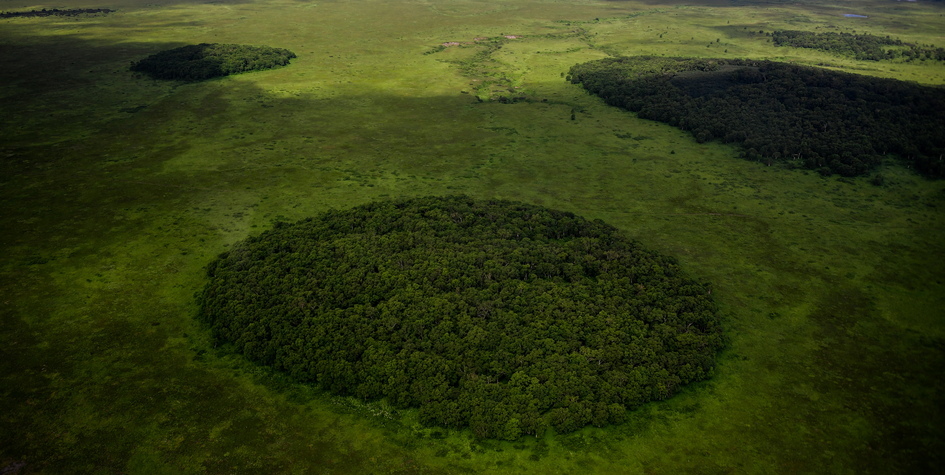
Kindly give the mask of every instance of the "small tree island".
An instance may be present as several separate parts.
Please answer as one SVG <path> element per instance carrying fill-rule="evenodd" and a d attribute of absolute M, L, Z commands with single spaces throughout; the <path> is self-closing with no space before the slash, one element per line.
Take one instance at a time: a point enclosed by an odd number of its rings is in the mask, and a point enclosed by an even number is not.
<path fill-rule="evenodd" d="M 650 401 L 667 399 L 687 384 L 710 377 L 723 340 L 719 316 L 707 285 L 690 279 L 673 259 L 648 250 L 605 223 L 541 207 L 500 200 L 478 201 L 461 195 L 378 202 L 343 211 L 333 211 L 291 224 L 279 223 L 271 230 L 240 243 L 208 265 L 208 282 L 199 297 L 199 320 L 209 326 L 214 337 L 254 361 L 278 369 L 301 381 L 315 383 L 332 393 L 374 400 L 385 398 L 399 408 L 418 408 L 422 423 L 457 428 L 468 427 L 476 437 L 514 440 L 525 434 L 542 434 L 549 427 L 561 432 L 620 422 L 628 410 Z"/>
<path fill-rule="evenodd" d="M 133 63 L 130 69 L 136 72 L 141 72 L 157 79 L 191 81 L 198 81 L 251 71 L 269 69 L 287 65 L 296 55 L 289 50 L 264 46 L 254 46 L 231 44 L 213 44 L 203 43 L 196 45 L 189 45 L 159 52 Z"/>

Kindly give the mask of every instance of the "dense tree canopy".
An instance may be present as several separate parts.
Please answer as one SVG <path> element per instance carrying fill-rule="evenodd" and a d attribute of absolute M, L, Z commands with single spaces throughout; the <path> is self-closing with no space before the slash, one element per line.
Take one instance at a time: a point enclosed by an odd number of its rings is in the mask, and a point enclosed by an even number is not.
<path fill-rule="evenodd" d="M 196 81 L 250 71 L 268 69 L 286 65 L 297 55 L 285 49 L 266 46 L 254 46 L 230 44 L 203 44 L 190 45 L 159 52 L 132 64 L 131 70 L 145 73 L 157 79 Z"/>
<path fill-rule="evenodd" d="M 399 407 L 417 407 L 424 423 L 453 427 L 469 427 L 477 437 L 515 439 L 524 434 L 541 434 L 548 426 L 562 432 L 620 421 L 628 408 L 670 397 L 685 384 L 709 377 L 722 340 L 719 319 L 707 287 L 687 277 L 673 259 L 647 250 L 602 221 L 589 221 L 569 213 L 506 201 L 480 201 L 460 196 L 380 202 L 276 227 L 241 243 L 208 266 L 209 281 L 200 296 L 199 318 L 209 325 L 215 338 L 229 343 L 252 360 L 283 370 L 301 381 L 316 382 L 331 392 L 368 399 L 386 398 Z"/>
<path fill-rule="evenodd" d="M 94 9 L 48 9 L 34 10 L 19 12 L 0 12 L 0 18 L 36 17 L 61 16 L 71 16 L 105 14 L 114 12 L 115 10 L 104 8 L 96 8 Z"/>
<path fill-rule="evenodd" d="M 918 59 L 932 59 L 945 62 L 945 48 L 930 46 L 922 46 L 912 43 L 907 43 L 897 39 L 867 34 L 860 34 L 840 32 L 814 32 L 794 30 L 778 30 L 770 34 L 775 45 L 814 49 L 830 52 L 836 54 L 855 57 L 856 59 L 877 61 L 903 58 L 907 61 Z"/>
<path fill-rule="evenodd" d="M 716 139 L 741 144 L 745 158 L 771 163 L 777 162 L 848 176 L 865 174 L 888 153 L 896 154 L 921 172 L 934 177 L 945 177 L 945 89 L 921 86 L 913 83 L 769 61 L 648 57 L 619 57 L 599 60 L 573 66 L 568 78 L 613 105 L 638 113 L 640 117 L 664 122 L 691 132 L 699 142 Z"/>

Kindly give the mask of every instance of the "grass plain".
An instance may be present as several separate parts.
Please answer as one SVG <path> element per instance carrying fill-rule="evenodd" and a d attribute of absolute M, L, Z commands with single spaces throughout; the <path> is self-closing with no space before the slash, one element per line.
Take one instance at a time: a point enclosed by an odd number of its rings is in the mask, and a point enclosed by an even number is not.
<path fill-rule="evenodd" d="M 1 0 L 0 9 L 115 8 L 108 16 L 0 19 L 0 473 L 930 473 L 942 467 L 945 389 L 945 182 L 924 179 L 891 161 L 883 167 L 885 185 L 763 166 L 738 159 L 736 149 L 716 143 L 698 144 L 685 133 L 608 107 L 562 78 L 572 64 L 613 54 L 658 54 L 778 59 L 936 85 L 945 84 L 942 63 L 873 63 L 772 46 L 757 30 L 798 29 L 866 32 L 944 46 L 945 8 L 940 2 L 691 2 L 506 0 L 192 1 L 31 4 Z M 616 225 L 648 247 L 676 256 L 695 277 L 711 282 L 731 340 L 713 379 L 636 410 L 625 424 L 510 442 L 475 441 L 468 432 L 421 427 L 412 412 L 323 394 L 216 349 L 193 317 L 206 263 L 235 242 L 266 229 L 277 219 L 293 220 L 378 199 L 456 193 L 517 200 L 570 211 Z M 262 44 L 289 49 L 300 56 L 288 67 L 192 84 L 154 81 L 128 72 L 130 62 L 160 50 L 200 42 Z M 440 43 L 508 35 L 499 49 L 467 44 L 434 51 Z M 528 100 L 507 104 L 490 99 L 524 95 Z"/>

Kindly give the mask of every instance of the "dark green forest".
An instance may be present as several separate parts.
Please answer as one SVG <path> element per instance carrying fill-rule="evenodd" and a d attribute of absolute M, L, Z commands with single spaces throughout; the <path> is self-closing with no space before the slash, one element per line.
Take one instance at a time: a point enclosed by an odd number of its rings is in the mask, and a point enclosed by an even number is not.
<path fill-rule="evenodd" d="M 114 12 L 115 10 L 105 8 L 87 9 L 44 9 L 38 10 L 33 10 L 21 12 L 0 12 L 0 19 L 7 18 L 34 17 L 63 16 L 69 16 L 69 17 L 81 15 L 105 14 Z"/>
<path fill-rule="evenodd" d="M 268 69 L 287 65 L 296 55 L 289 50 L 264 46 L 255 46 L 231 44 L 214 44 L 203 43 L 195 45 L 189 45 L 159 52 L 132 64 L 131 71 L 144 73 L 156 79 L 191 81 L 197 81 L 250 71 Z"/>
<path fill-rule="evenodd" d="M 252 360 L 282 370 L 300 381 L 316 383 L 333 393 L 371 400 L 385 398 L 399 408 L 417 407 L 422 423 L 448 427 L 469 427 L 478 438 L 518 439 L 522 434 L 543 434 L 548 427 L 560 432 L 621 422 L 629 408 L 670 397 L 688 383 L 709 378 L 724 337 L 709 287 L 686 276 L 674 259 L 645 249 L 610 225 L 559 211 L 502 200 L 478 201 L 462 195 L 379 202 L 344 211 L 333 211 L 292 224 L 279 223 L 271 230 L 242 242 L 208 266 L 208 282 L 199 297 L 199 319 L 211 328 L 213 336 Z"/>
<path fill-rule="evenodd" d="M 939 61 L 945 61 L 945 48 L 931 46 L 922 46 L 912 43 L 906 43 L 899 40 L 867 34 L 861 34 L 841 32 L 827 32 L 819 33 L 795 30 L 779 30 L 770 33 L 773 43 L 778 46 L 785 46 L 803 48 L 816 49 L 840 55 L 850 56 L 857 59 L 877 61 L 884 60 L 892 60 L 901 58 L 907 61 L 931 59 Z"/>
<path fill-rule="evenodd" d="M 575 65 L 567 78 L 610 104 L 636 113 L 642 118 L 660 121 L 690 132 L 700 142 L 720 140 L 741 145 L 744 158 L 765 163 L 817 170 L 822 173 L 854 176 L 868 174 L 889 154 L 897 156 L 907 165 L 930 177 L 945 177 L 945 89 L 890 79 L 878 78 L 771 61 L 650 57 L 608 58 Z"/>

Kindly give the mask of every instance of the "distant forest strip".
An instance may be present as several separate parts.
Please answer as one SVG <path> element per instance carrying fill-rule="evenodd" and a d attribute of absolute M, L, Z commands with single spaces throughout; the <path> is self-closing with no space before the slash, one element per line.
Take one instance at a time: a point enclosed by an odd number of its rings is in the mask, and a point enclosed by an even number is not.
<path fill-rule="evenodd" d="M 745 159 L 816 170 L 824 174 L 851 176 L 867 174 L 888 154 L 896 154 L 909 166 L 928 176 L 945 178 L 945 89 L 923 86 L 912 83 L 769 61 L 648 57 L 618 57 L 593 61 L 573 66 L 567 78 L 610 104 L 636 113 L 642 118 L 660 121 L 690 132 L 700 142 L 717 139 L 741 145 Z"/>
<path fill-rule="evenodd" d="M 285 49 L 266 46 L 255 46 L 232 44 L 203 44 L 189 45 L 156 53 L 132 64 L 130 70 L 144 73 L 156 79 L 191 81 L 197 81 L 257 70 L 269 69 L 287 65 L 291 59 L 296 58 L 295 53 Z"/>
<path fill-rule="evenodd" d="M 899 40 L 867 34 L 860 34 L 829 32 L 819 33 L 795 30 L 779 30 L 770 33 L 773 43 L 777 46 L 787 46 L 801 48 L 816 49 L 840 55 L 852 56 L 856 59 L 877 61 L 903 58 L 907 61 L 930 59 L 940 61 L 945 61 L 945 48 L 936 47 L 932 45 L 922 46 L 912 43 L 906 43 Z"/>
<path fill-rule="evenodd" d="M 33 17 L 64 16 L 75 16 L 85 14 L 105 14 L 114 12 L 115 10 L 104 8 L 100 8 L 98 9 L 43 9 L 38 11 L 34 10 L 26 12 L 0 12 L 0 18 Z"/>

